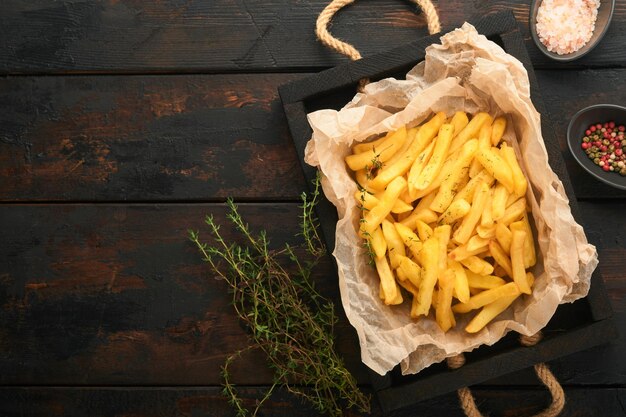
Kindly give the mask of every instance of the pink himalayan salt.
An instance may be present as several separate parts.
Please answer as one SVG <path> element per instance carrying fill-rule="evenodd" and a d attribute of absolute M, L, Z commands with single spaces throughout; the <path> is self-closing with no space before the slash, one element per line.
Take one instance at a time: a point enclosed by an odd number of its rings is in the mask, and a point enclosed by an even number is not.
<path fill-rule="evenodd" d="M 598 0 L 543 0 L 538 9 L 536 29 L 540 40 L 550 52 L 554 52 L 560 55 L 575 52 L 584 46 L 590 39 L 593 33 L 597 16 L 597 10 L 600 4 Z"/>

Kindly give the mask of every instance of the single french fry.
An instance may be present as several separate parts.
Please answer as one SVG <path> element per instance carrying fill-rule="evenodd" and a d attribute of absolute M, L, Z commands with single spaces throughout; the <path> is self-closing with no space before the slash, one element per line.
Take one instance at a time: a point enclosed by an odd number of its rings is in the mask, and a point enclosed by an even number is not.
<path fill-rule="evenodd" d="M 439 134 L 436 140 L 434 149 L 431 158 L 418 177 L 414 186 L 416 190 L 422 190 L 428 187 L 438 174 L 445 160 L 452 139 L 453 131 L 453 126 L 449 124 L 443 124 L 439 130 Z"/>
<path fill-rule="evenodd" d="M 492 203 L 492 217 L 496 222 L 503 216 L 506 209 L 506 204 L 509 194 L 505 186 L 500 183 L 497 183 L 494 190 L 493 194 Z"/>
<path fill-rule="evenodd" d="M 526 274 L 526 278 L 529 285 L 532 288 L 534 284 L 535 280 L 534 274 L 532 272 L 528 271 Z"/>
<path fill-rule="evenodd" d="M 478 147 L 478 141 L 474 139 L 468 141 L 462 146 L 458 156 L 454 161 L 450 173 L 444 178 L 439 187 L 439 190 L 430 206 L 431 210 L 441 213 L 452 203 L 454 196 L 459 188 L 463 178 L 467 173 L 468 168 Z"/>
<path fill-rule="evenodd" d="M 458 313 L 466 313 L 472 310 L 477 309 L 493 302 L 502 297 L 511 296 L 516 296 L 520 294 L 520 292 L 517 286 L 513 281 L 504 285 L 491 289 L 483 291 L 478 294 L 471 297 L 467 303 L 459 303 L 452 307 L 453 312 Z"/>
<path fill-rule="evenodd" d="M 379 148 L 374 148 L 369 151 L 367 151 L 357 154 L 348 155 L 345 159 L 345 161 L 349 168 L 355 171 L 374 165 L 383 163 L 389 160 L 403 145 L 407 138 L 407 130 L 404 126 L 391 134 L 384 142 L 382 142 Z"/>
<path fill-rule="evenodd" d="M 431 307 L 436 310 L 437 306 L 438 299 L 438 295 L 439 291 L 435 288 L 433 291 L 431 301 Z"/>
<path fill-rule="evenodd" d="M 418 319 L 420 315 L 421 314 L 418 314 L 419 301 L 418 296 L 414 296 L 412 300 L 410 313 L 410 317 L 414 319 Z"/>
<path fill-rule="evenodd" d="M 524 216 L 526 208 L 526 199 L 522 197 L 515 202 L 506 209 L 504 215 L 500 218 L 498 222 L 505 225 L 509 225 L 511 223 L 520 219 Z"/>
<path fill-rule="evenodd" d="M 386 219 L 382 220 L 382 229 L 385 241 L 387 242 L 387 249 L 389 256 L 390 262 L 393 269 L 397 268 L 399 266 L 401 257 L 406 256 L 405 246 L 401 238 L 397 232 L 394 224 Z"/>
<path fill-rule="evenodd" d="M 511 194 L 514 190 L 513 175 L 511 169 L 505 160 L 500 155 L 497 148 L 491 148 L 489 149 L 479 149 L 476 153 L 476 157 L 486 170 L 497 180 L 504 185 Z"/>
<path fill-rule="evenodd" d="M 495 180 L 486 170 L 482 170 L 476 177 L 470 179 L 468 183 L 457 193 L 453 201 L 458 201 L 456 200 L 462 199 L 466 200 L 470 205 L 473 201 L 473 196 L 476 189 L 478 185 L 482 182 L 486 183 L 490 187 Z"/>
<path fill-rule="evenodd" d="M 374 194 L 369 193 L 364 189 L 355 191 L 355 199 L 360 203 L 363 210 L 368 211 L 375 207 L 375 206 L 379 204 L 379 200 L 378 196 L 382 196 L 383 192 L 379 192 Z M 391 211 L 393 213 L 402 213 L 412 211 L 413 207 L 399 199 L 397 199 Z"/>
<path fill-rule="evenodd" d="M 398 198 L 394 204 L 394 205 L 391 210 L 392 213 L 396 214 L 407 213 L 412 211 L 413 210 L 413 206 L 409 204 L 408 204 L 399 198 Z"/>
<path fill-rule="evenodd" d="M 418 289 L 420 285 L 422 278 L 422 268 L 416 263 L 407 257 L 402 257 L 399 265 L 398 271 L 401 271 L 404 276 Z"/>
<path fill-rule="evenodd" d="M 488 250 L 488 245 L 481 247 L 475 247 L 473 251 L 468 250 L 467 244 L 461 245 L 457 247 L 450 251 L 448 255 L 450 259 L 455 260 L 460 262 L 466 259 L 480 254 Z"/>
<path fill-rule="evenodd" d="M 427 224 L 434 223 L 437 219 L 437 214 L 429 209 L 424 209 L 417 213 L 413 212 L 407 217 L 399 221 L 404 225 L 412 229 L 412 230 L 416 230 L 417 227 L 416 222 L 421 221 Z"/>
<path fill-rule="evenodd" d="M 463 303 L 468 301 L 470 297 L 468 278 L 466 271 L 460 263 L 451 259 L 448 259 L 448 265 L 455 272 L 454 295 L 459 301 Z"/>
<path fill-rule="evenodd" d="M 352 148 L 353 153 L 357 154 L 372 150 L 382 144 L 391 135 L 391 131 L 389 133 L 379 138 L 372 141 L 366 142 L 362 142 L 355 144 Z"/>
<path fill-rule="evenodd" d="M 419 219 L 427 223 L 430 223 L 431 213 L 434 214 L 434 212 L 428 208 L 433 199 L 434 199 L 435 195 L 428 195 L 421 199 L 418 203 L 413 211 L 408 217 L 401 221 L 404 225 L 412 229 L 415 229 L 415 221 Z M 426 219 L 423 218 L 426 217 Z"/>
<path fill-rule="evenodd" d="M 492 128 L 490 124 L 485 123 L 482 126 L 479 133 L 478 142 L 478 149 L 487 149 L 491 147 L 491 136 Z M 477 159 L 474 159 L 470 167 L 469 172 L 469 176 L 473 178 L 475 176 L 484 168 Z"/>
<path fill-rule="evenodd" d="M 394 285 L 396 286 L 397 290 L 395 298 L 393 300 L 392 299 L 388 305 L 399 305 L 403 303 L 403 299 L 402 294 L 399 288 L 397 281 L 394 281 Z"/>
<path fill-rule="evenodd" d="M 433 234 L 437 239 L 439 246 L 439 253 L 438 257 L 439 263 L 439 274 L 438 278 L 441 279 L 442 274 L 446 271 L 448 267 L 447 262 L 447 249 L 450 238 L 451 230 L 451 225 L 442 225 L 434 228 Z"/>
<path fill-rule="evenodd" d="M 417 233 L 421 241 L 423 242 L 432 237 L 434 232 L 432 228 L 427 224 L 421 220 L 417 220 L 416 225 Z"/>
<path fill-rule="evenodd" d="M 446 269 L 439 281 L 439 288 L 435 313 L 436 321 L 440 328 L 445 332 L 449 330 L 455 323 L 451 308 L 451 304 L 453 295 L 455 279 L 455 272 L 451 269 Z"/>
<path fill-rule="evenodd" d="M 495 237 L 495 233 L 496 225 L 494 224 L 490 226 L 485 226 L 479 225 L 476 227 L 476 231 L 478 235 L 482 238 L 486 239 L 490 239 Z"/>
<path fill-rule="evenodd" d="M 398 268 L 394 271 L 393 272 L 395 273 L 396 281 L 401 282 L 399 281 L 404 281 L 408 280 L 408 279 L 404 273 L 400 268 Z"/>
<path fill-rule="evenodd" d="M 413 163 L 409 171 L 408 178 L 407 177 L 408 185 L 408 190 L 409 196 L 413 201 L 418 198 L 417 189 L 416 191 L 415 185 L 419 176 L 430 160 L 431 156 L 432 156 L 436 141 L 435 139 L 420 153 Z"/>
<path fill-rule="evenodd" d="M 516 156 L 513 148 L 505 145 L 507 144 L 503 142 L 501 150 L 501 154 L 508 164 L 511 170 L 513 176 L 514 188 L 514 192 L 517 196 L 521 197 L 526 194 L 527 186 L 527 181 L 521 169 Z"/>
<path fill-rule="evenodd" d="M 526 232 L 522 230 L 516 230 L 512 232 L 511 251 L 512 277 L 514 281 L 518 286 L 521 292 L 527 294 L 531 294 L 531 289 L 526 277 L 526 271 L 524 267 L 524 244 L 526 236 Z"/>
<path fill-rule="evenodd" d="M 382 291 L 384 295 L 384 301 L 386 305 L 391 305 L 397 300 L 398 288 L 392 272 L 387 261 L 386 257 L 378 259 L 377 257 L 375 260 L 375 264 L 381 284 Z"/>
<path fill-rule="evenodd" d="M 513 278 L 512 265 L 509 257 L 502 247 L 501 247 L 497 241 L 491 240 L 489 244 L 489 248 L 491 255 L 498 264 L 504 269 L 506 273 L 509 277 Z"/>
<path fill-rule="evenodd" d="M 385 186 L 395 178 L 404 174 L 409 171 L 415 161 L 423 150 L 430 144 L 445 120 L 445 113 L 439 112 L 419 128 L 410 146 L 394 161 L 390 161 L 371 182 L 371 186 L 375 188 L 381 188 Z"/>
<path fill-rule="evenodd" d="M 475 177 L 477 175 L 484 169 L 483 167 L 478 160 L 478 159 L 474 158 L 471 163 L 468 171 L 468 175 L 470 179 Z"/>
<path fill-rule="evenodd" d="M 367 171 L 364 169 L 360 169 L 362 170 L 355 171 L 355 179 L 360 188 L 371 194 L 373 194 L 380 190 L 376 190 L 369 185 L 370 181 L 369 175 Z"/>
<path fill-rule="evenodd" d="M 492 206 L 493 188 L 491 188 L 487 195 L 486 200 L 481 217 L 480 221 L 480 225 L 487 227 L 493 226 L 494 222 L 492 215 Z"/>
<path fill-rule="evenodd" d="M 380 259 L 380 258 L 384 257 L 387 251 L 387 244 L 382 231 L 382 229 L 379 225 L 371 234 L 368 238 L 370 245 L 371 250 L 372 250 L 376 257 Z"/>
<path fill-rule="evenodd" d="M 474 272 L 480 275 L 489 275 L 493 273 L 493 266 L 485 260 L 481 259 L 476 256 L 471 256 L 460 261 L 463 265 L 473 272 Z"/>
<path fill-rule="evenodd" d="M 454 139 L 454 140 L 450 146 L 450 153 L 452 153 L 459 149 L 463 144 L 469 140 L 474 138 L 478 138 L 478 135 L 483 124 L 487 123 L 491 124 L 492 119 L 490 115 L 484 112 L 480 112 L 473 117 L 465 127 Z"/>
<path fill-rule="evenodd" d="M 483 238 L 478 235 L 475 235 L 470 238 L 466 244 L 467 251 L 470 252 L 479 251 L 476 253 L 480 253 L 487 250 L 488 242 L 489 244 L 489 239 Z"/>
<path fill-rule="evenodd" d="M 407 138 L 402 147 L 396 151 L 392 157 L 387 161 L 386 161 L 384 165 L 378 173 L 380 175 L 381 171 L 393 165 L 401 159 L 406 156 L 408 150 L 414 142 L 416 134 L 420 127 L 415 127 L 413 128 L 407 128 Z"/>
<path fill-rule="evenodd" d="M 438 221 L 443 224 L 452 224 L 457 220 L 465 216 L 470 210 L 471 206 L 467 201 L 461 199 L 456 201 L 453 201 L 439 218 Z"/>
<path fill-rule="evenodd" d="M 476 188 L 473 199 L 473 203 L 469 213 L 464 218 L 460 226 L 454 234 L 453 239 L 457 244 L 464 244 L 468 241 L 480 219 L 482 213 L 488 197 L 489 191 L 489 186 L 485 183 L 480 183 L 478 187 Z"/>
<path fill-rule="evenodd" d="M 450 123 L 454 128 L 454 135 L 455 137 L 466 127 L 469 122 L 469 121 L 468 117 L 466 113 L 462 111 L 457 111 L 452 118 L 450 122 Z"/>
<path fill-rule="evenodd" d="M 536 255 L 532 230 L 528 219 L 528 215 L 526 213 L 520 221 L 511 223 L 509 227 L 511 231 L 518 230 L 524 230 L 526 233 L 526 237 L 524 247 L 524 265 L 526 269 L 531 267 L 536 264 Z"/>
<path fill-rule="evenodd" d="M 423 244 L 415 233 L 408 227 L 400 223 L 396 222 L 394 225 L 398 234 L 406 247 L 411 253 L 416 260 L 419 259 L 419 254 L 422 248 Z"/>
<path fill-rule="evenodd" d="M 505 280 L 497 276 L 493 275 L 485 275 L 485 276 L 477 274 L 471 271 L 467 270 L 466 273 L 468 284 L 470 288 L 487 289 L 492 289 L 507 284 Z"/>
<path fill-rule="evenodd" d="M 498 242 L 506 254 L 510 254 L 510 250 L 511 244 L 512 234 L 508 227 L 502 223 L 498 223 L 496 227 L 496 238 Z"/>
<path fill-rule="evenodd" d="M 366 213 L 361 222 L 360 231 L 362 237 L 365 237 L 373 232 L 373 231 L 387 216 L 391 211 L 399 195 L 406 187 L 406 180 L 402 177 L 398 177 L 389 184 L 382 197 L 379 201 L 379 204 Z"/>
<path fill-rule="evenodd" d="M 378 204 L 378 199 L 372 194 L 363 189 L 356 191 L 354 195 L 358 203 L 364 211 L 369 211 Z"/>
<path fill-rule="evenodd" d="M 433 291 L 438 279 L 439 249 L 439 243 L 436 237 L 433 236 L 424 242 L 423 248 L 420 256 L 420 260 L 423 267 L 424 268 L 419 288 L 417 315 L 428 315 L 431 305 Z"/>
<path fill-rule="evenodd" d="M 519 296 L 519 294 L 516 295 L 504 296 L 485 306 L 482 309 L 468 324 L 465 329 L 466 332 L 471 333 L 476 333 L 483 329 L 483 328 L 497 316 L 509 307 Z"/>
<path fill-rule="evenodd" d="M 491 140 L 491 146 L 497 146 L 501 139 L 506 129 L 507 122 L 505 116 L 500 116 L 495 119 L 492 125 Z"/>

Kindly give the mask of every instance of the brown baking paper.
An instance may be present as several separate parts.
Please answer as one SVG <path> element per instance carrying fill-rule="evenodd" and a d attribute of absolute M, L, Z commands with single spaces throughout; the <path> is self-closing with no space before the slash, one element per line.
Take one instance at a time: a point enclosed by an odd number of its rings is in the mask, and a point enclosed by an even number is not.
<path fill-rule="evenodd" d="M 325 196 L 337 207 L 339 218 L 336 230 L 334 255 L 337 261 L 341 298 L 346 315 L 358 334 L 363 362 L 382 376 L 400 362 L 403 375 L 415 373 L 448 357 L 496 342 L 511 330 L 527 335 L 535 334 L 547 324 L 559 304 L 576 300 L 587 295 L 591 275 L 598 262 L 596 248 L 588 243 L 582 228 L 573 218 L 562 184 L 550 167 L 541 132 L 540 118 L 531 101 L 528 75 L 522 64 L 476 31 L 472 25 L 466 23 L 460 28 L 441 37 L 441 45 L 432 45 L 426 49 L 426 59 L 407 73 L 406 80 L 386 79 L 370 84 L 340 111 L 320 110 L 307 115 L 314 132 L 306 150 L 306 162 L 320 168 Z M 379 298 L 379 279 L 375 270 L 368 263 L 368 256 L 357 233 L 361 212 L 354 197 L 357 187 L 343 160 L 353 144 L 405 125 L 416 126 L 435 112 L 444 111 L 450 116 L 459 109 L 475 115 L 480 109 L 494 116 L 507 115 L 509 123 L 504 139 L 514 147 L 530 185 L 527 194 L 537 232 L 537 264 L 531 271 L 537 276 L 532 295 L 521 297 L 508 309 L 477 334 L 468 334 L 463 329 L 474 314 L 458 315 L 456 326 L 445 334 L 438 328 L 432 310 L 429 317 L 416 320 L 410 318 L 410 300 L 399 306 L 386 306 Z"/>

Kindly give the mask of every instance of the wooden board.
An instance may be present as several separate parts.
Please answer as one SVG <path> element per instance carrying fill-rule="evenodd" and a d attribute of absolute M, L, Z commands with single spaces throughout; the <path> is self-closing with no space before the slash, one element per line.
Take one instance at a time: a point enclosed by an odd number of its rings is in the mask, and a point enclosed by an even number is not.
<path fill-rule="evenodd" d="M 3 128 L 0 138 L 0 201 L 216 201 L 231 196 L 241 199 L 294 201 L 306 187 L 276 88 L 285 82 L 305 78 L 311 74 L 275 74 L 131 76 L 79 76 L 11 77 L 0 79 L 0 124 Z M 573 185 L 576 198 L 624 198 L 626 192 L 609 188 L 584 172 L 573 160 L 565 143 L 565 133 L 569 119 L 579 109 L 595 102 L 626 102 L 626 89 L 607 91 L 603 86 L 617 84 L 626 77 L 626 68 L 564 72 L 548 70 L 536 71 L 539 86 L 544 93 L 548 119 L 552 121 L 567 169 L 575 179 Z"/>
<path fill-rule="evenodd" d="M 304 186 L 276 89 L 280 83 L 300 78 L 299 74 L 258 74 L 260 75 L 56 77 L 24 77 L 0 79 L 0 182 L 3 201 L 174 201 L 224 200 L 228 195 L 268 200 L 297 199 Z"/>
<path fill-rule="evenodd" d="M 186 237 L 188 227 L 208 235 L 202 220 L 206 214 L 214 214 L 227 238 L 237 237 L 226 222 L 224 204 L 6 204 L 0 206 L 0 294 L 2 336 L 0 340 L 0 385 L 76 385 L 90 386 L 113 385 L 165 386 L 180 385 L 220 385 L 219 369 L 227 355 L 247 345 L 246 334 L 229 305 L 230 298 L 223 283 L 216 280 Z M 614 213 L 626 211 L 626 201 L 605 204 L 579 203 L 584 220 L 596 232 L 588 237 L 599 249 L 601 262 L 599 268 L 606 281 L 610 304 L 614 307 L 620 333 L 626 336 L 626 282 L 623 278 L 623 261 L 626 257 L 626 224 L 612 227 L 601 220 Z M 584 386 L 621 385 L 626 371 L 626 362 L 622 361 L 626 340 L 622 337 L 614 343 L 564 357 L 549 363 L 564 384 Z M 299 208 L 296 203 L 251 203 L 241 205 L 242 215 L 254 230 L 267 229 L 269 239 L 275 245 L 297 242 Z M 340 321 L 336 328 L 338 350 L 361 385 L 369 382 L 365 366 L 361 363 L 356 335 L 342 313 L 338 314 Z M 241 385 L 268 385 L 272 380 L 261 353 L 253 352 L 238 363 L 233 374 L 234 382 Z M 323 262 L 314 276 L 318 287 L 341 310 L 337 276 L 330 262 Z M 493 386 L 533 386 L 538 383 L 531 371 L 524 370 L 487 382 Z M 284 219 L 269 223 L 268 219 Z"/>
<path fill-rule="evenodd" d="M 617 336 L 602 278 L 596 272 L 588 297 L 583 301 L 588 306 L 576 312 L 568 312 L 569 325 L 564 328 L 562 323 L 556 324 L 552 321 L 544 330 L 544 341 L 532 347 L 521 347 L 508 336 L 492 347 L 482 347 L 466 355 L 468 361 L 464 367 L 451 372 L 443 366 L 434 366 L 414 376 L 402 377 L 397 368 L 382 377 L 372 372 L 372 382 L 383 411 L 390 411 L 469 385 L 474 384 L 545 361 L 607 342 Z M 367 77 L 374 80 L 404 72 L 423 59 L 425 47 L 438 41 L 438 36 L 430 36 L 389 51 L 330 69 L 310 77 L 292 82 L 279 89 L 298 155 L 303 159 L 304 147 L 311 135 L 311 130 L 306 121 L 306 112 L 332 104 L 332 108 L 338 108 L 347 102 L 346 97 L 361 78 Z M 473 22 L 478 32 L 497 42 L 509 53 L 521 61 L 528 71 L 533 101 L 540 114 L 546 113 L 530 60 L 524 46 L 513 15 L 509 13 L 498 13 Z M 574 191 L 562 158 L 559 145 L 555 138 L 553 128 L 546 118 L 542 118 L 542 129 L 551 167 L 561 179 L 565 191 L 569 197 L 572 214 L 580 221 L 581 217 L 576 203 Z M 334 231 L 337 215 L 328 201 L 319 208 L 318 216 L 322 219 L 322 226 L 328 248 L 334 248 Z M 310 180 L 315 175 L 314 170 L 301 160 L 305 176 Z M 558 310 L 563 311 L 566 306 L 561 306 Z"/>
<path fill-rule="evenodd" d="M 0 3 L 0 24 L 2 28 L 0 48 L 0 73 L 9 74 L 74 73 L 142 73 L 264 71 L 306 70 L 328 68 L 347 61 L 345 57 L 330 51 L 316 41 L 314 33 L 315 19 L 329 1 L 313 0 L 304 3 L 279 0 L 252 1 L 246 0 L 181 1 L 167 0 L 141 2 L 125 1 L 31 0 L 5 0 Z M 364 56 L 387 50 L 390 45 L 400 45 L 427 34 L 425 21 L 411 2 L 393 0 L 365 1 L 361 0 L 339 13 L 333 22 L 332 31 L 340 38 L 354 43 Z M 612 25 L 601 44 L 581 60 L 563 65 L 555 64 L 542 55 L 531 41 L 527 25 L 530 2 L 500 0 L 496 1 L 435 1 L 444 28 L 453 28 L 466 20 L 505 10 L 513 10 L 520 26 L 534 65 L 561 68 L 626 65 L 626 33 L 622 30 L 626 20 L 626 4 L 617 1 Z"/>
<path fill-rule="evenodd" d="M 117 416 L 140 417 L 166 416 L 189 417 L 219 417 L 233 416 L 233 411 L 218 387 L 166 387 L 144 388 L 122 387 L 71 388 L 65 387 L 5 387 L 0 390 L 0 409 L 5 417 L 21 417 L 25 415 L 36 417 L 102 417 Z M 550 400 L 547 391 L 539 389 L 516 389 L 504 390 L 492 387 L 484 389 L 474 389 L 473 393 L 481 410 L 490 415 L 522 416 L 533 415 L 547 406 Z M 565 387 L 566 403 L 561 417 L 595 416 L 600 409 L 603 416 L 612 417 L 624 416 L 623 399 L 626 394 L 626 389 L 617 387 L 600 389 Z M 406 417 L 444 415 L 448 417 L 464 417 L 455 394 L 448 394 L 393 413 L 393 417 Z M 319 417 L 319 412 L 306 405 L 294 400 L 285 390 L 278 390 L 263 407 L 260 415 L 275 417 Z M 267 387 L 250 386 L 238 388 L 246 406 L 253 407 L 256 399 L 262 397 Z M 372 413 L 368 414 L 351 411 L 350 416 L 362 416 L 381 417 L 387 415 L 373 402 Z"/>
<path fill-rule="evenodd" d="M 209 212 L 224 220 L 223 200 L 229 195 L 245 203 L 242 210 L 254 229 L 267 228 L 273 243 L 292 242 L 297 231 L 298 197 L 306 186 L 275 87 L 348 61 L 317 42 L 313 33 L 315 18 L 329 0 L 294 2 L 282 0 L 161 0 L 139 1 L 95 0 L 4 0 L 0 4 L 0 283 L 0 416 L 226 416 L 234 413 L 221 394 L 219 368 L 227 354 L 247 343 L 246 333 L 232 313 L 222 283 L 214 279 L 185 238 L 187 227 L 203 229 L 202 217 Z M 590 241 L 600 248 L 600 268 L 622 337 L 614 342 L 550 361 L 550 367 L 564 385 L 568 401 L 563 416 L 595 415 L 600 408 L 608 416 L 623 415 L 626 337 L 625 223 L 615 216 L 626 209 L 623 198 L 608 202 L 588 175 L 578 177 L 561 147 L 577 195 L 580 208 Z M 434 1 L 447 28 L 469 17 L 512 8 L 535 67 L 547 68 L 536 72 L 556 134 L 578 103 L 625 101 L 620 83 L 624 78 L 626 5 L 619 1 L 611 29 L 597 50 L 583 60 L 563 66 L 549 62 L 531 45 L 527 30 L 528 1 L 466 1 Z M 358 0 L 333 18 L 332 33 L 355 44 L 367 56 L 426 35 L 425 22 L 412 2 L 395 0 Z M 548 395 L 528 368 L 473 386 L 480 408 L 491 415 L 531 415 L 547 404 Z M 249 406 L 272 383 L 262 355 L 253 352 L 236 365 L 233 376 Z M 359 357 L 358 340 L 343 316 L 336 329 L 339 351 L 363 388 L 369 392 L 369 376 Z M 455 394 L 447 394 L 395 412 L 394 416 L 445 415 L 462 416 Z M 281 390 L 261 410 L 264 416 L 315 416 L 319 414 Z M 324 261 L 315 278 L 323 292 L 339 306 L 340 299 L 332 264 Z M 374 401 L 373 416 L 384 415 Z M 314 104 L 327 106 L 322 96 Z"/>

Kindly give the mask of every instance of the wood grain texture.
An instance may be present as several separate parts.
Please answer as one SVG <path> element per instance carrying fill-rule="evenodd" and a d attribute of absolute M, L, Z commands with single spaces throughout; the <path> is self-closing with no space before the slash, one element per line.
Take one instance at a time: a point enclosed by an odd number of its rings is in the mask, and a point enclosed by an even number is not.
<path fill-rule="evenodd" d="M 224 222 L 224 206 L 220 204 L 116 205 L 105 204 L 91 205 L 13 205 L 0 206 L 0 261 L 0 303 L 3 312 L 0 316 L 0 383 L 13 385 L 46 384 L 73 385 L 214 385 L 219 384 L 219 368 L 227 354 L 246 345 L 246 335 L 228 306 L 229 298 L 222 283 L 213 279 L 186 237 L 187 228 L 204 230 L 202 223 L 205 214 L 213 213 L 219 222 Z M 626 224 L 618 227 L 592 226 L 599 233 L 590 235 L 591 241 L 599 246 L 602 272 L 607 279 L 607 286 L 622 336 L 614 343 L 554 361 L 557 375 L 572 384 L 623 384 L 626 368 L 621 358 L 626 345 L 626 285 L 623 279 L 622 259 L 626 256 L 624 241 Z M 241 212 L 254 229 L 267 228 L 272 243 L 294 242 L 299 212 L 297 204 L 243 204 Z M 343 317 L 337 329 L 339 350 L 361 383 L 368 383 L 364 367 L 360 362 L 356 337 L 350 326 Z M 237 365 L 234 375 L 236 383 L 264 385 L 271 381 L 260 355 L 254 352 Z M 325 262 L 315 277 L 322 291 L 340 307 L 336 276 L 329 261 Z M 597 224 L 608 214 L 626 209 L 626 203 L 614 202 L 599 206 L 582 201 L 581 212 Z M 535 377 L 524 371 L 497 381 L 504 385 L 537 384 Z"/>
<path fill-rule="evenodd" d="M 225 221 L 224 199 L 230 195 L 244 202 L 242 212 L 255 230 L 266 228 L 273 243 L 296 242 L 298 208 L 296 201 L 306 186 L 276 87 L 348 60 L 322 46 L 313 35 L 314 20 L 329 0 L 296 1 L 280 0 L 129 0 L 5 0 L 0 3 L 0 264 L 0 416 L 126 416 L 233 416 L 233 410 L 221 395 L 219 369 L 227 355 L 247 344 L 246 331 L 233 315 L 224 285 L 213 277 L 186 238 L 186 228 L 203 229 L 203 215 L 212 212 L 221 223 Z M 595 181 L 575 164 L 565 145 L 565 130 L 570 117 L 581 107 L 600 102 L 624 104 L 626 71 L 626 3 L 617 1 L 613 23 L 598 48 L 579 61 L 563 65 L 548 61 L 531 42 L 528 32 L 528 2 L 509 0 L 435 1 L 445 30 L 478 15 L 512 9 L 523 33 L 536 73 L 548 116 L 554 125 L 589 240 L 599 248 L 601 270 L 621 336 L 613 342 L 549 362 L 550 367 L 565 386 L 567 402 L 563 416 L 625 416 L 626 282 L 624 276 L 626 195 Z M 426 35 L 426 25 L 411 2 L 395 0 L 359 0 L 335 17 L 330 31 L 369 56 Z M 533 415 L 550 401 L 530 368 L 472 387 L 482 411 L 491 415 Z M 233 376 L 249 406 L 253 404 L 272 380 L 261 353 L 251 352 L 234 365 Z M 361 384 L 370 385 L 353 329 L 341 313 L 336 330 L 338 349 Z M 453 392 L 392 413 L 396 416 L 463 416 Z M 318 413 L 280 389 L 266 405 L 265 416 L 314 416 Z M 336 273 L 327 259 L 314 276 L 319 288 L 341 309 Z M 584 301 L 560 309 L 550 332 L 567 331 L 568 315 L 587 314 Z M 479 349 L 467 357 L 477 358 L 487 351 Z M 372 416 L 384 415 L 375 403 Z M 323 97 L 315 106 L 328 107 Z"/>
<path fill-rule="evenodd" d="M 3 313 L 0 318 L 2 333 L 0 340 L 0 384 L 111 384 L 214 385 L 220 383 L 220 368 L 226 356 L 248 345 L 246 334 L 229 305 L 230 298 L 225 285 L 214 278 L 187 237 L 187 228 L 203 230 L 203 219 L 206 214 L 214 214 L 229 239 L 238 237 L 226 222 L 224 205 L 158 206 L 97 205 L 93 206 L 0 206 L 0 226 L 12 233 L 0 235 L 0 297 Z M 284 242 L 297 243 L 299 207 L 295 204 L 241 206 L 242 214 L 255 230 L 266 228 L 272 242 L 279 247 Z M 260 353 L 255 352 L 245 356 L 234 368 L 235 382 L 245 384 L 268 384 L 271 378 Z M 351 369 L 364 381 L 364 368 L 354 350 L 359 346 L 353 332 L 344 318 L 337 327 L 338 343 Z M 339 305 L 334 273 L 329 262 L 325 262 L 318 271 L 317 277 L 321 291 Z"/>
<path fill-rule="evenodd" d="M 0 79 L 0 187 L 3 201 L 28 200 L 116 201 L 137 200 L 222 200 L 228 196 L 264 199 L 295 199 L 304 188 L 304 182 L 277 93 L 276 86 L 300 76 L 295 74 L 261 75 L 56 77 L 24 77 Z"/>
<path fill-rule="evenodd" d="M 313 32 L 317 16 L 326 4 L 325 0 L 294 2 L 284 0 L 190 1 L 164 0 L 146 2 L 134 1 L 122 2 L 111 0 L 94 1 L 70 0 L 62 2 L 51 0 L 32 1 L 8 0 L 0 3 L 0 25 L 3 41 L 0 45 L 0 73 L 150 72 L 203 71 L 218 72 L 323 68 L 333 66 L 348 59 L 327 49 L 316 40 Z M 366 56 L 426 35 L 427 31 L 423 17 L 416 14 L 417 8 L 410 2 L 391 0 L 380 1 L 362 0 L 336 15 L 331 28 L 333 34 L 354 44 Z M 529 4 L 511 0 L 485 1 L 435 1 L 444 28 L 454 28 L 469 18 L 503 10 L 513 10 L 525 34 L 526 45 L 536 66 L 565 66 L 548 61 L 530 40 L 528 29 Z M 622 29 L 626 19 L 626 4 L 617 1 L 612 25 L 601 44 L 587 56 L 567 66 L 626 66 L 626 35 Z"/>
<path fill-rule="evenodd" d="M 626 198 L 626 191 L 616 189 L 597 180 L 590 175 L 576 162 L 567 146 L 567 127 L 574 114 L 583 108 L 597 104 L 614 104 L 623 105 L 626 101 L 626 90 L 620 87 L 626 78 L 626 69 L 606 69 L 602 70 L 564 71 L 536 71 L 543 98 L 558 139 L 562 150 L 562 155 L 574 187 L 575 193 L 578 198 Z M 603 123 L 609 120 L 598 120 Z M 626 123 L 626 120 L 620 122 Z"/>
<path fill-rule="evenodd" d="M 287 126 L 287 122 L 276 91 L 278 86 L 308 74 L 242 74 L 238 75 L 16 77 L 0 78 L 0 185 L 2 201 L 215 201 L 229 197 L 262 200 L 295 200 L 306 187 Z M 562 154 L 578 198 L 609 197 L 626 197 L 626 192 L 613 189 L 597 181 L 580 168 L 570 155 L 565 142 L 565 134 L 570 117 L 580 108 L 596 103 L 622 103 L 626 101 L 625 89 L 608 89 L 604 86 L 619 85 L 626 77 L 624 68 L 580 71 L 536 71 L 545 104 L 559 140 Z M 317 106 L 328 105 L 322 100 Z"/>
<path fill-rule="evenodd" d="M 7 387 L 0 389 L 0 412 L 5 417 L 20 417 L 26 415 L 30 417 L 107 417 L 111 416 L 140 417 L 173 416 L 180 417 L 223 417 L 235 415 L 217 387 L 143 388 L 114 387 L 106 388 Z M 486 414 L 508 417 L 533 415 L 547 406 L 550 400 L 548 392 L 541 389 L 520 389 L 504 390 L 491 387 L 487 389 L 473 389 L 473 393 L 482 412 Z M 598 416 L 615 417 L 626 416 L 624 405 L 626 390 L 622 388 L 608 388 L 600 389 L 564 387 L 567 401 L 561 417 L 577 417 Z M 438 415 L 450 417 L 464 417 L 455 393 L 431 399 L 393 413 L 394 417 L 422 417 Z M 290 417 L 295 415 L 305 417 L 321 416 L 318 412 L 291 396 L 283 390 L 278 390 L 262 409 L 260 416 Z M 265 388 L 252 386 L 239 389 L 247 407 L 253 407 L 255 400 L 263 395 Z M 346 415 L 355 417 L 364 416 L 380 417 L 384 415 L 374 401 L 371 415 L 350 410 Z"/>

